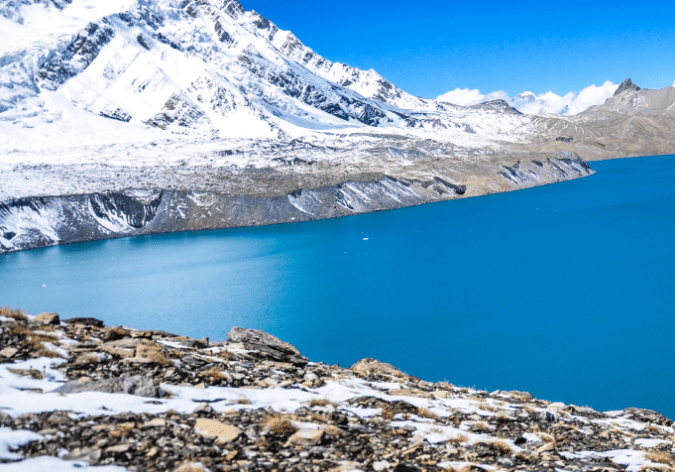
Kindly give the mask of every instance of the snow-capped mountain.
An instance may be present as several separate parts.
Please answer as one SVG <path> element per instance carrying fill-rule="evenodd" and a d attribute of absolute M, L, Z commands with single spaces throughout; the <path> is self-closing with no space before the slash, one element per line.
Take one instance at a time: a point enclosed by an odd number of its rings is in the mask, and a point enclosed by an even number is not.
<path fill-rule="evenodd" d="M 245 11 L 237 0 L 52 0 L 36 2 L 29 0 L 1 0 L 0 5 L 0 129 L 2 153 L 80 155 L 83 147 L 96 147 L 103 155 L 111 145 L 117 154 L 144 155 L 137 149 L 151 142 L 193 143 L 197 140 L 267 139 L 279 142 L 306 139 L 332 140 L 336 134 L 383 134 L 373 129 L 394 129 L 403 136 L 451 142 L 459 146 L 482 147 L 493 141 L 534 132 L 527 120 L 513 116 L 503 116 L 489 109 L 470 109 L 418 98 L 401 90 L 372 70 L 366 71 L 327 60 L 302 44 L 291 32 L 283 31 L 254 11 Z"/>
<path fill-rule="evenodd" d="M 511 190 L 587 176 L 594 173 L 576 152 L 595 158 L 611 157 L 629 141 L 631 153 L 646 155 L 671 151 L 673 130 L 670 92 L 651 94 L 625 87 L 609 106 L 573 117 L 522 114 L 502 99 L 465 107 L 409 95 L 376 73 L 328 61 L 254 11 L 246 11 L 234 0 L 0 0 L 0 252 L 72 242 L 148 233 L 293 222 L 346 215 Z"/>

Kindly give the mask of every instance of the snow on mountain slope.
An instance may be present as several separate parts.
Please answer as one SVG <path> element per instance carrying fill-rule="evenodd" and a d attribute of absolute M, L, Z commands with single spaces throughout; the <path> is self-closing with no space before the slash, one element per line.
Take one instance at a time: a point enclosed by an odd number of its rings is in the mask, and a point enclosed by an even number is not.
<path fill-rule="evenodd" d="M 207 148 L 254 149 L 260 141 L 280 145 L 298 140 L 332 147 L 347 139 L 352 146 L 373 144 L 372 139 L 431 140 L 463 148 L 489 147 L 500 141 L 522 141 L 537 132 L 527 118 L 492 108 L 466 108 L 410 96 L 375 73 L 328 61 L 307 48 L 290 32 L 283 31 L 254 11 L 245 11 L 236 0 L 53 0 L 32 3 L 28 0 L 0 0 L 0 163 L 85 160 L 130 163 L 145 159 L 193 159 Z"/>

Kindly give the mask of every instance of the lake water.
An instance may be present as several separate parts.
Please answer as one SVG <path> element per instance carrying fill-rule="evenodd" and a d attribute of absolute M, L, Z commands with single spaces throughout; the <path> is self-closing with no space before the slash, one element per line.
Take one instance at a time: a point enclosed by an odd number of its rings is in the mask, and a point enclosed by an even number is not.
<path fill-rule="evenodd" d="M 492 390 L 526 390 L 540 398 L 590 406 L 603 410 L 636 406 L 657 410 L 675 419 L 675 155 L 592 163 L 598 174 L 585 179 L 521 191 L 331 220 L 264 227 L 139 237 L 27 251 L 0 257 L 0 304 L 24 308 L 31 312 L 56 311 L 63 317 L 92 316 L 111 324 L 162 330 L 221 341 L 233 325 L 266 330 L 297 346 L 309 359 L 347 366 L 366 356 L 392 363 L 406 372 L 431 381 L 446 379 L 454 384 Z"/>

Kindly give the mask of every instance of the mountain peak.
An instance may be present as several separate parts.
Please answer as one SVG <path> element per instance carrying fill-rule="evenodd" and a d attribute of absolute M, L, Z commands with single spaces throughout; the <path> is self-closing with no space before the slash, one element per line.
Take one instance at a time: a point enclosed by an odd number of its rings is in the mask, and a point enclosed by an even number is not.
<path fill-rule="evenodd" d="M 626 91 L 638 91 L 642 89 L 633 83 L 631 78 L 628 78 L 622 82 L 617 89 L 614 94 L 614 96 L 618 95 Z"/>

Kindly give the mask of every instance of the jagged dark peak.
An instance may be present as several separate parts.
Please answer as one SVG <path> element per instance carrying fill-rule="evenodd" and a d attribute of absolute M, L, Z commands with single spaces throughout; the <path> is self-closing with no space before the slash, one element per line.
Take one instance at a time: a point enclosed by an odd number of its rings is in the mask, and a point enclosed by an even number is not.
<path fill-rule="evenodd" d="M 496 99 L 498 100 L 494 100 L 470 106 L 469 108 L 478 109 L 488 109 L 492 110 L 499 111 L 509 114 L 521 115 L 522 113 L 518 110 L 510 106 L 506 101 L 501 99 Z"/>
<path fill-rule="evenodd" d="M 615 96 L 627 91 L 633 91 L 633 92 L 641 90 L 642 89 L 633 83 L 631 78 L 628 78 L 622 82 L 617 89 L 614 94 Z"/>
<path fill-rule="evenodd" d="M 220 5 L 220 9 L 226 12 L 230 16 L 236 20 L 240 15 L 244 14 L 246 10 L 243 7 L 238 0 L 223 0 Z"/>

